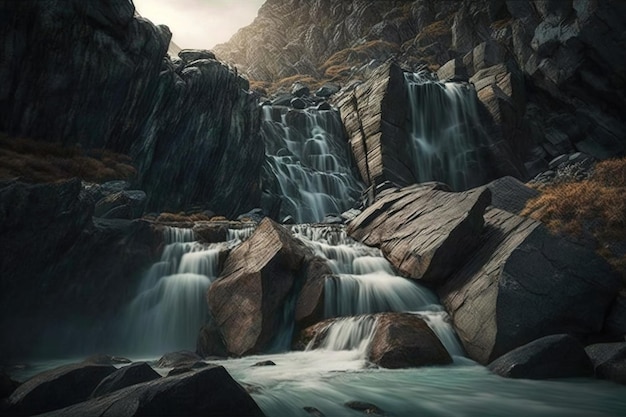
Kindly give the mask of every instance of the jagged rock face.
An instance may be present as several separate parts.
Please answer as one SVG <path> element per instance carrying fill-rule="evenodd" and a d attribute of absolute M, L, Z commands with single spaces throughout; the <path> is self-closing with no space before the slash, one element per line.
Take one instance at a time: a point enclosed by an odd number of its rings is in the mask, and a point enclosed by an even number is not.
<path fill-rule="evenodd" d="M 264 144 L 258 139 L 259 115 L 255 98 L 247 92 L 247 82 L 228 67 L 213 59 L 210 54 L 199 54 L 194 51 L 172 61 L 166 54 L 171 35 L 166 26 L 155 26 L 147 20 L 133 17 L 133 4 L 126 0 L 84 2 L 73 0 L 69 2 L 0 1 L 0 13 L 7 18 L 0 31 L 0 129 L 14 135 L 80 145 L 86 148 L 105 148 L 131 155 L 139 171 L 137 185 L 148 193 L 147 210 L 178 210 L 192 206 L 208 207 L 217 213 L 232 216 L 258 206 L 260 197 L 259 182 Z"/>
<path fill-rule="evenodd" d="M 480 363 L 486 364 L 517 347 L 544 336 L 561 333 L 582 336 L 598 333 L 602 330 L 606 315 L 620 285 L 620 280 L 605 261 L 589 249 L 553 235 L 541 223 L 496 209 L 488 209 L 485 216 L 485 228 L 480 246 L 465 265 L 438 290 L 442 302 L 453 319 L 454 326 L 469 356 Z"/>
<path fill-rule="evenodd" d="M 472 79 L 479 97 L 492 121 L 488 132 L 498 146 L 492 150 L 498 158 L 491 161 L 497 171 L 525 179 L 547 169 L 547 162 L 560 154 L 581 151 L 600 159 L 625 154 L 626 125 L 620 111 L 626 106 L 625 75 L 626 50 L 623 46 L 623 34 L 626 28 L 626 4 L 619 0 L 597 1 L 576 0 L 462 1 L 331 1 L 267 0 L 253 24 L 241 30 L 228 42 L 215 48 L 217 55 L 237 65 L 254 80 L 276 81 L 297 74 L 338 81 L 371 78 L 373 70 L 392 57 L 411 71 L 425 66 L 433 71 L 440 69 L 440 78 Z M 388 153 L 372 145 L 368 149 L 372 157 L 389 158 Z M 401 177 L 406 166 L 400 158 L 394 168 Z M 377 144 L 379 129 L 366 139 Z M 361 94 L 376 95 L 377 89 L 371 88 Z M 367 176 L 360 165 L 363 178 L 367 183 Z M 345 109 L 354 112 L 357 106 Z"/>

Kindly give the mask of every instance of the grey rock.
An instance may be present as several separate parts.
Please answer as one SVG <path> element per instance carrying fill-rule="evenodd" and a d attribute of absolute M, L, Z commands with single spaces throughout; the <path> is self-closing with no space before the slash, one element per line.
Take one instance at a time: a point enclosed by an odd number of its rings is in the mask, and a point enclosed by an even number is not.
<path fill-rule="evenodd" d="M 129 386 L 160 378 L 162 377 L 145 362 L 139 362 L 120 368 L 103 379 L 96 387 L 91 394 L 91 398 L 99 397 Z"/>
<path fill-rule="evenodd" d="M 273 361 L 269 360 L 265 360 L 267 361 L 261 361 L 256 363 L 251 366 L 255 367 L 270 366 L 276 366 L 276 365 Z"/>
<path fill-rule="evenodd" d="M 143 213 L 147 197 L 145 192 L 138 190 L 125 190 L 109 194 L 95 204 L 94 216 L 106 218 L 123 218 L 132 219 L 140 217 Z M 114 216 L 111 212 L 112 210 L 124 206 L 127 208 L 128 213 L 128 217 Z"/>
<path fill-rule="evenodd" d="M 585 350 L 593 362 L 594 373 L 597 378 L 606 379 L 622 384 L 626 384 L 626 343 L 623 342 L 619 343 L 606 343 L 594 344 L 586 347 Z"/>
<path fill-rule="evenodd" d="M 305 109 L 307 106 L 307 104 L 303 99 L 299 98 L 295 98 L 290 101 L 290 106 L 294 108 L 295 109 Z"/>
<path fill-rule="evenodd" d="M 325 111 L 332 110 L 332 107 L 328 102 L 324 101 L 317 105 L 316 109 L 319 111 Z"/>
<path fill-rule="evenodd" d="M 512 177 L 503 177 L 486 185 L 491 192 L 491 206 L 511 213 L 518 214 L 523 210 L 529 200 L 538 196 L 540 193 L 536 190 L 527 186 L 520 181 Z"/>
<path fill-rule="evenodd" d="M 294 97 L 292 94 L 282 94 L 272 100 L 271 103 L 272 106 L 289 106 Z"/>
<path fill-rule="evenodd" d="M 384 411 L 374 404 L 360 401 L 350 401 L 343 404 L 348 408 L 370 415 L 378 415 L 383 416 L 385 415 Z"/>
<path fill-rule="evenodd" d="M 189 49 L 182 49 L 178 54 L 178 55 L 186 65 L 194 61 L 205 59 L 216 59 L 215 54 L 211 51 L 207 50 Z"/>
<path fill-rule="evenodd" d="M 607 263 L 590 249 L 554 235 L 538 222 L 496 209 L 488 209 L 485 215 L 485 227 L 480 246 L 472 255 L 471 259 L 438 290 L 440 298 L 452 318 L 453 325 L 470 358 L 484 365 L 520 346 L 547 335 L 566 333 L 580 337 L 601 332 L 606 312 L 619 287 L 619 279 Z"/>
<path fill-rule="evenodd" d="M 291 92 L 291 94 L 296 97 L 299 97 L 308 96 L 310 92 L 309 87 L 302 83 L 298 82 L 297 82 L 292 85 Z"/>
<path fill-rule="evenodd" d="M 592 363 L 586 353 L 583 345 L 576 339 L 569 335 L 561 334 L 543 337 L 511 351 L 489 364 L 488 369 L 492 372 L 504 377 L 513 378 L 539 379 L 580 377 L 591 376 L 593 372 Z"/>
<path fill-rule="evenodd" d="M 437 71 L 437 76 L 439 80 L 445 81 L 449 80 L 462 81 L 466 81 L 469 79 L 467 70 L 463 64 L 463 60 L 456 58 L 449 61 L 440 67 Z"/>
<path fill-rule="evenodd" d="M 18 387 L 8 399 L 9 413 L 16 415 L 34 415 L 58 409 L 87 400 L 94 388 L 107 376 L 115 372 L 116 368 L 109 365 L 86 364 L 82 363 L 62 366 L 36 375 Z"/>
<path fill-rule="evenodd" d="M 182 351 L 172 352 L 168 353 L 163 356 L 157 361 L 156 366 L 160 368 L 172 368 L 179 367 L 192 364 L 202 360 L 200 356 L 194 352 L 184 350 Z"/>
<path fill-rule="evenodd" d="M 614 336 L 622 337 L 626 338 L 626 289 L 621 289 L 618 295 L 613 302 L 606 319 L 604 331 L 608 334 Z"/>
<path fill-rule="evenodd" d="M 422 186 L 418 185 L 395 190 L 380 198 L 350 223 L 348 233 L 356 239 L 371 246 L 379 247 L 387 259 L 405 276 L 439 286 L 472 255 L 472 250 L 479 244 L 479 237 L 483 227 L 483 214 L 491 199 L 490 191 L 485 188 L 459 193 L 453 193 L 436 190 L 431 186 Z"/>
<path fill-rule="evenodd" d="M 336 84 L 332 84 L 328 83 L 329 84 L 325 84 L 317 90 L 316 89 L 315 95 L 318 97 L 329 97 L 338 92 L 341 88 L 340 86 Z"/>

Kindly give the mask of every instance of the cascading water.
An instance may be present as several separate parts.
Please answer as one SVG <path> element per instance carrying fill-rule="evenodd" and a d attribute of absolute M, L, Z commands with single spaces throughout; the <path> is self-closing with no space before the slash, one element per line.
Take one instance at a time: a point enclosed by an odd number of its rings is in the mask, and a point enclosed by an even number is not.
<path fill-rule="evenodd" d="M 296 110 L 281 106 L 264 106 L 261 133 L 266 146 L 266 161 L 263 180 L 265 190 L 281 199 L 280 217 L 292 216 L 297 223 L 319 222 L 328 214 L 339 214 L 352 207 L 359 197 L 363 186 L 358 180 L 351 163 L 347 142 L 338 112 L 334 110 Z"/>
<path fill-rule="evenodd" d="M 465 190 L 483 184 L 488 174 L 489 165 L 487 161 L 489 139 L 481 125 L 478 109 L 478 99 L 472 86 L 466 83 L 436 81 L 428 72 L 404 73 L 411 108 L 408 129 L 410 135 L 413 169 L 417 182 L 440 181 L 448 184 L 455 190 Z"/>
<path fill-rule="evenodd" d="M 333 350 L 354 349 L 359 350 L 365 358 L 369 339 L 374 326 L 371 314 L 383 312 L 413 312 L 419 314 L 438 336 L 451 355 L 463 356 L 464 352 L 452 328 L 447 322 L 447 315 L 433 292 L 407 279 L 394 275 L 392 267 L 378 249 L 366 246 L 348 237 L 343 227 L 323 226 L 316 227 L 300 225 L 292 227 L 293 233 L 314 250 L 317 255 L 328 260 L 335 274 L 325 280 L 325 317 L 349 317 L 340 319 L 331 324 L 320 347 Z"/>

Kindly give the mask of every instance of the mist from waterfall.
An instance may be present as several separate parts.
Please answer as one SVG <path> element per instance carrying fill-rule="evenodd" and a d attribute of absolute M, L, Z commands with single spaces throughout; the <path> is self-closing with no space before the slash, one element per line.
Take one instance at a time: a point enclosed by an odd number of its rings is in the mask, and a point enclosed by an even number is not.
<path fill-rule="evenodd" d="M 439 181 L 450 185 L 453 190 L 464 190 L 483 184 L 488 167 L 486 160 L 489 143 L 489 139 L 482 127 L 478 109 L 479 102 L 474 87 L 466 83 L 437 81 L 429 72 L 404 73 L 410 106 L 408 128 L 413 172 L 418 182 Z"/>

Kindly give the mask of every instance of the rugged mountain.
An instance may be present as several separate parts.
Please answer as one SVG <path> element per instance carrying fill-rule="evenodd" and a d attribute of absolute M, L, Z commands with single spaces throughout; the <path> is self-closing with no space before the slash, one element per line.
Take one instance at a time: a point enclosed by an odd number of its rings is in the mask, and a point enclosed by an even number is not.
<path fill-rule="evenodd" d="M 512 166 L 507 173 L 526 178 L 548 169 L 548 162 L 561 154 L 583 152 L 599 159 L 625 154 L 626 127 L 620 110 L 626 103 L 625 85 L 626 81 L 626 3 L 618 0 L 597 1 L 593 0 L 439 1 L 395 1 L 267 0 L 253 24 L 239 31 L 230 41 L 215 48 L 217 56 L 234 64 L 251 79 L 285 85 L 285 81 L 306 79 L 312 82 L 335 81 L 347 86 L 354 80 L 368 80 L 372 71 L 390 58 L 411 72 L 423 68 L 437 71 L 440 79 L 468 79 L 474 85 L 478 97 L 492 119 L 487 127 L 496 142 L 507 141 L 501 164 Z M 371 87 L 359 94 L 367 102 Z M 372 125 L 371 119 L 362 119 L 360 126 Z M 523 166 L 511 159 L 511 155 L 522 161 Z M 498 169 L 501 176 L 507 169 Z"/>

